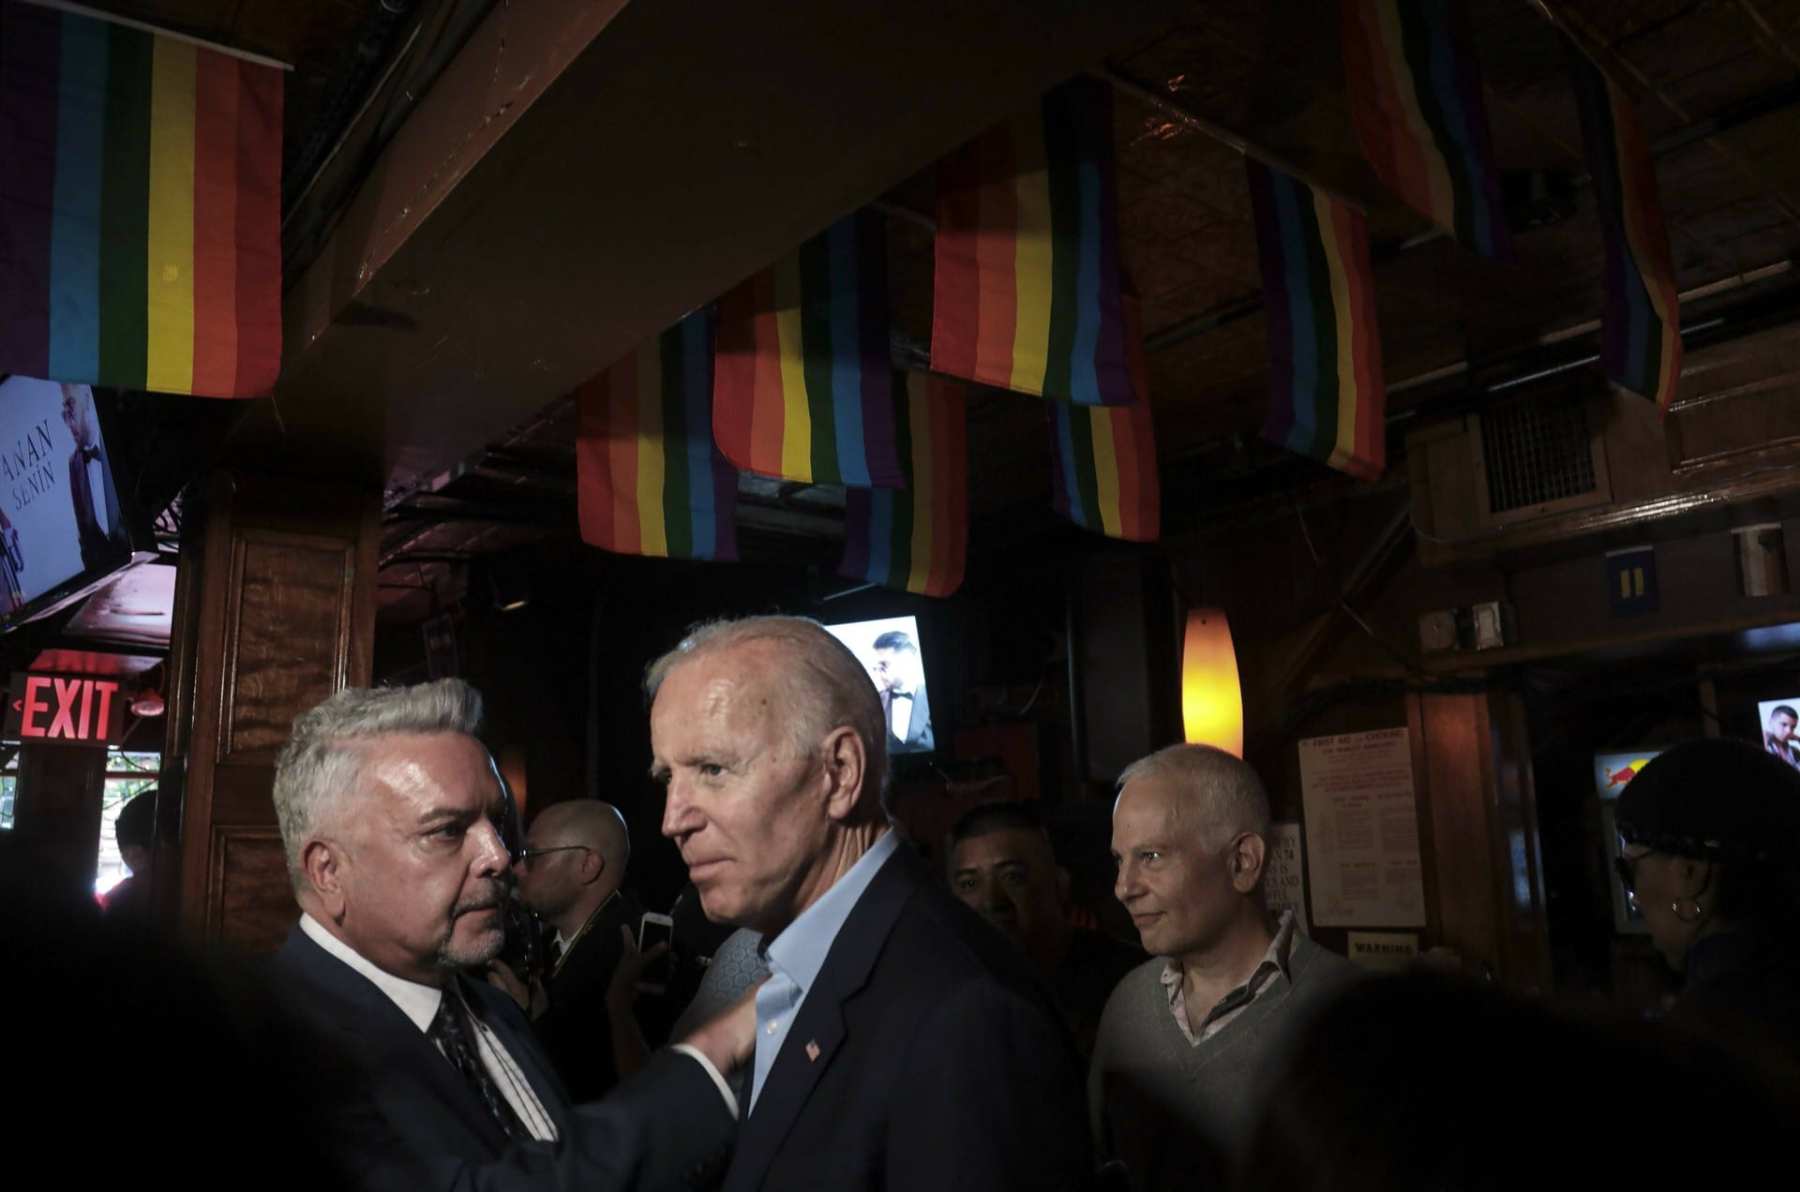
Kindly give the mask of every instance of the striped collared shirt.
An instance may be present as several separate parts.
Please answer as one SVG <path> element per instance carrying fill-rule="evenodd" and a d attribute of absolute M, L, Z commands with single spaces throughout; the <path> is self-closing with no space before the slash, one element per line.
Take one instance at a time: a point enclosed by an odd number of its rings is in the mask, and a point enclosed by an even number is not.
<path fill-rule="evenodd" d="M 1191 1025 L 1186 1011 L 1182 965 L 1174 958 L 1166 959 L 1160 978 L 1176 1021 L 1190 1045 L 1195 1045 L 1215 1035 L 1273 985 L 1273 977 L 1279 975 L 1289 981 L 1288 964 L 1295 928 L 1295 918 L 1291 910 L 1282 914 L 1270 947 L 1256 969 L 1245 983 L 1226 994 L 1207 1014 L 1196 1031 Z"/>

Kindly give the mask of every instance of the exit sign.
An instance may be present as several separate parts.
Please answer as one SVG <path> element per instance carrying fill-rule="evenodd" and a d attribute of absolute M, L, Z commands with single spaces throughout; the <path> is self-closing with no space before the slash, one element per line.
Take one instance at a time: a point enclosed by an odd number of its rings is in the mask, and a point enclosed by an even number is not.
<path fill-rule="evenodd" d="M 124 735 L 127 699 L 120 680 L 112 677 L 28 673 L 12 675 L 5 725 L 6 736 L 23 744 L 51 744 L 85 746 L 105 746 L 119 743 Z"/>

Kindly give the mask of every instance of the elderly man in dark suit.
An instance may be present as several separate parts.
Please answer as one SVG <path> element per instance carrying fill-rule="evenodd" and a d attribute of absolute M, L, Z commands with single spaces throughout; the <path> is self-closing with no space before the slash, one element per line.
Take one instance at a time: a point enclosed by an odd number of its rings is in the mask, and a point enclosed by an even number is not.
<path fill-rule="evenodd" d="M 296 1043 L 310 1058 L 318 1140 L 369 1188 L 582 1188 L 595 1190 L 702 1185 L 721 1170 L 735 1131 L 736 1103 L 721 1073 L 749 1054 L 752 1014 L 748 1003 L 657 1059 L 613 1098 L 583 1107 L 572 1106 L 516 1005 L 503 993 L 464 973 L 488 965 L 504 943 L 505 876 L 511 859 L 493 821 L 504 796 L 492 759 L 476 738 L 481 697 L 458 679 L 408 688 L 342 691 L 297 719 L 277 765 L 273 797 L 302 918 L 274 962 L 275 989 L 301 1030 Z"/>
<path fill-rule="evenodd" d="M 709 918 L 761 931 L 770 978 L 756 994 L 757 1027 L 748 1116 L 724 1187 L 729 1191 L 804 1188 L 912 1190 L 1084 1187 L 1092 1173 L 1080 1066 L 1067 1033 L 1028 961 L 969 909 L 955 900 L 891 827 L 879 799 L 888 766 L 880 697 L 857 658 L 816 623 L 799 618 L 763 617 L 703 626 L 649 669 L 653 769 L 668 791 L 662 831 L 677 842 Z"/>

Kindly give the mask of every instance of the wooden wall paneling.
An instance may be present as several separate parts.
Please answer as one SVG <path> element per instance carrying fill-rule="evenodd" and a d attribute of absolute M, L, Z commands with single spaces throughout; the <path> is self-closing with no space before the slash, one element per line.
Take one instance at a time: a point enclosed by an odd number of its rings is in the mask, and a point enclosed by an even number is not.
<path fill-rule="evenodd" d="M 187 810 L 186 791 L 196 700 L 199 596 L 203 588 L 204 552 L 199 532 L 208 494 L 195 486 L 185 497 L 183 514 L 187 530 L 182 536 L 172 609 L 170 650 L 166 660 L 164 738 L 159 779 L 151 884 L 155 921 L 167 929 L 179 922 L 183 891 L 183 823 Z"/>
<path fill-rule="evenodd" d="M 346 685 L 356 570 L 354 540 L 242 528 L 233 535 L 222 673 L 224 709 L 217 744 L 220 764 L 272 764 L 295 713 L 313 705 Z"/>
<path fill-rule="evenodd" d="M 1087 773 L 1077 777 L 1088 782 L 1110 785 L 1125 766 L 1151 752 L 1182 739 L 1179 700 L 1180 639 L 1166 560 L 1149 553 L 1110 556 L 1096 555 L 1083 562 L 1078 578 L 1080 628 L 1078 654 L 1082 677 L 1082 707 L 1074 712 L 1083 717 L 1086 733 Z"/>
<path fill-rule="evenodd" d="M 207 901 L 212 920 L 212 942 L 247 951 L 272 951 L 280 945 L 297 917 L 279 832 L 275 827 L 215 827 L 211 833 Z"/>
<path fill-rule="evenodd" d="M 1532 994 L 1550 989 L 1553 981 L 1548 940 L 1545 891 L 1529 736 L 1523 700 L 1511 692 L 1490 692 L 1486 697 L 1493 739 L 1494 840 L 1501 850 L 1496 865 L 1502 876 L 1500 923 L 1505 964 L 1504 975 L 1509 984 Z"/>
<path fill-rule="evenodd" d="M 1435 903 L 1439 941 L 1457 950 L 1470 970 L 1524 991 L 1548 989 L 1551 978 L 1535 800 L 1523 705 L 1509 693 L 1416 694 L 1409 717 L 1418 726 L 1423 760 L 1422 796 L 1429 805 L 1428 901 Z"/>
<path fill-rule="evenodd" d="M 1492 746 L 1484 699 L 1476 694 L 1423 694 L 1415 696 L 1424 754 L 1424 796 L 1428 802 L 1441 942 L 1459 952 L 1470 971 L 1500 976 L 1506 964 L 1498 946 L 1497 911 L 1499 876 L 1495 870 L 1486 781 Z"/>
<path fill-rule="evenodd" d="M 1429 761 L 1426 746 L 1422 701 L 1417 695 L 1405 698 L 1406 717 L 1412 762 L 1421 865 L 1421 877 L 1427 920 L 1421 944 L 1424 948 L 1446 943 L 1440 894 L 1441 882 L 1437 861 L 1438 849 L 1433 824 Z"/>
<path fill-rule="evenodd" d="M 185 761 L 179 919 L 185 933 L 194 940 L 254 950 L 277 945 L 295 916 L 270 795 L 274 761 L 294 716 L 345 685 L 367 685 L 372 667 L 375 553 L 378 530 L 378 498 L 375 490 L 264 477 L 219 475 L 210 484 L 199 534 L 199 569 L 192 609 L 185 627 L 192 635 L 192 714 Z"/>

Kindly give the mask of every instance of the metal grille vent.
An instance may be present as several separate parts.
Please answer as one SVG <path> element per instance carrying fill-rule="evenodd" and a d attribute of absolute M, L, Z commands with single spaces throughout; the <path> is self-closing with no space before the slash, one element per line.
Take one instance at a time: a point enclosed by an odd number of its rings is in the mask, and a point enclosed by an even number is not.
<path fill-rule="evenodd" d="M 1518 397 L 1480 413 L 1481 439 L 1488 492 L 1488 510 L 1491 515 L 1596 493 L 1598 485 L 1584 404 L 1562 391 Z"/>

